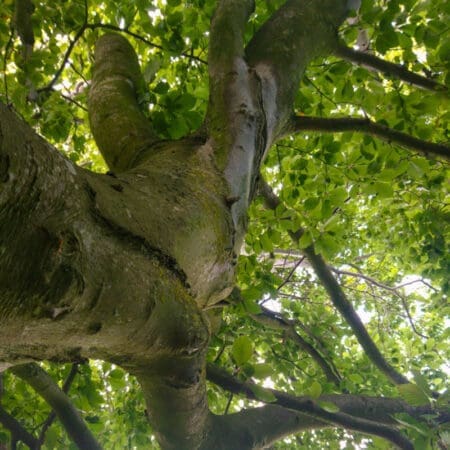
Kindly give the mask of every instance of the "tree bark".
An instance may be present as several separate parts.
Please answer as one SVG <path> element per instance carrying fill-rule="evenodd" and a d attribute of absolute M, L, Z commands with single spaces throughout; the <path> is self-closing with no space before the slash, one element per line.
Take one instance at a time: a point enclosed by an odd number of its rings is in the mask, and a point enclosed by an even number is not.
<path fill-rule="evenodd" d="M 330 426 L 322 420 L 275 405 L 234 416 L 218 417 L 208 411 L 206 396 L 206 352 L 211 330 L 204 310 L 228 296 L 233 288 L 236 261 L 246 230 L 247 209 L 255 193 L 259 171 L 267 151 L 289 125 L 295 93 L 305 67 L 314 57 L 331 53 L 336 43 L 336 30 L 346 15 L 347 2 L 288 0 L 258 32 L 244 49 L 244 29 L 254 6 L 253 1 L 220 0 L 212 22 L 209 60 L 210 94 L 204 137 L 189 136 L 177 141 L 160 140 L 141 108 L 140 99 L 143 83 L 135 53 L 124 38 L 110 33 L 99 39 L 88 106 L 93 135 L 112 172 L 106 175 L 91 173 L 72 164 L 35 133 L 4 105 L 0 107 L 0 361 L 17 364 L 33 360 L 74 361 L 84 358 L 103 359 L 117 364 L 136 375 L 142 387 L 150 420 L 163 449 L 260 448 L 288 433 L 314 426 Z M 253 428 L 258 421 L 264 429 Z"/>

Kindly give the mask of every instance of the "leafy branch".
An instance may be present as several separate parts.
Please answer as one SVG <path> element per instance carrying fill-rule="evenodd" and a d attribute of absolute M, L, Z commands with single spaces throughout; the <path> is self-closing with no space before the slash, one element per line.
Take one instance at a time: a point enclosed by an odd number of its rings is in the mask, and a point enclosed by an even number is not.
<path fill-rule="evenodd" d="M 336 267 L 329 266 L 332 271 L 333 272 L 338 275 L 350 276 L 356 278 L 364 280 L 368 283 L 386 291 L 388 291 L 392 293 L 400 299 L 412 329 L 417 335 L 428 340 L 428 336 L 424 335 L 418 331 L 415 325 L 408 306 L 405 296 L 399 291 L 405 284 L 398 285 L 393 287 L 380 282 L 369 276 L 362 273 L 353 272 L 335 268 Z M 421 280 L 415 280 L 416 282 Z"/>
<path fill-rule="evenodd" d="M 396 384 L 406 384 L 410 382 L 407 379 L 388 363 L 370 336 L 361 320 L 328 266 L 321 255 L 316 253 L 313 244 L 302 250 L 308 259 L 314 271 L 328 293 L 332 303 L 351 327 L 358 341 L 365 351 L 369 358 L 381 372 L 385 374 L 390 380 Z M 268 184 L 261 177 L 260 182 L 260 193 L 264 200 L 267 208 L 274 210 L 281 204 L 281 201 Z M 305 230 L 300 229 L 295 232 L 289 232 L 291 239 L 297 244 Z"/>
<path fill-rule="evenodd" d="M 347 45 L 339 44 L 334 50 L 334 54 L 339 57 L 355 64 L 367 67 L 381 72 L 386 75 L 395 77 L 401 80 L 421 88 L 437 92 L 444 92 L 448 91 L 446 86 L 436 81 L 413 72 L 402 66 L 382 59 L 372 54 L 365 52 L 355 50 L 346 46 Z"/>
<path fill-rule="evenodd" d="M 56 418 L 57 416 L 53 409 L 42 426 L 41 431 L 39 435 L 39 443 L 42 445 L 44 442 L 46 433 Z M 62 392 L 67 394 L 78 372 L 78 364 L 72 364 L 70 371 L 66 379 L 63 384 L 62 388 Z"/>
<path fill-rule="evenodd" d="M 101 447 L 86 425 L 80 414 L 66 394 L 54 381 L 47 372 L 35 363 L 30 363 L 11 367 L 11 372 L 30 385 L 52 408 L 71 438 L 80 448 L 84 449 L 101 450 Z"/>
<path fill-rule="evenodd" d="M 384 141 L 397 144 L 405 148 L 415 150 L 427 156 L 430 154 L 440 156 L 450 160 L 450 146 L 444 144 L 431 142 L 422 140 L 400 131 L 388 127 L 379 123 L 374 122 L 367 118 L 355 118 L 351 117 L 335 118 L 326 118 L 306 116 L 293 116 L 287 126 L 285 134 L 297 133 L 303 131 L 338 132 L 342 132 L 351 131 L 365 133 L 379 138 Z"/>
<path fill-rule="evenodd" d="M 279 406 L 296 411 L 313 418 L 323 423 L 335 426 L 340 426 L 352 430 L 381 437 L 397 445 L 400 449 L 409 450 L 414 450 L 414 447 L 409 440 L 393 427 L 371 420 L 354 416 L 344 412 L 332 412 L 320 406 L 320 402 L 326 399 L 329 404 L 328 396 L 323 398 L 319 397 L 318 402 L 308 397 L 296 397 L 271 389 L 266 389 L 274 399 L 269 404 Z M 241 381 L 230 375 L 222 369 L 209 363 L 207 366 L 207 379 L 230 392 L 243 395 L 249 399 L 261 401 L 258 395 L 255 395 L 256 388 L 254 383 Z"/>
<path fill-rule="evenodd" d="M 34 450 L 39 448 L 39 440 L 37 439 L 24 428 L 20 422 L 19 422 L 12 416 L 0 405 L 0 422 L 6 429 L 10 431 L 12 444 L 13 446 L 18 441 L 20 441 L 27 445 L 30 449 Z"/>
<path fill-rule="evenodd" d="M 328 363 L 322 355 L 307 341 L 295 330 L 295 321 L 292 321 L 284 317 L 280 314 L 272 311 L 260 305 L 261 313 L 251 315 L 252 319 L 259 323 L 260 323 L 273 329 L 277 329 L 283 331 L 286 337 L 296 344 L 300 348 L 309 354 L 323 371 L 328 380 L 338 386 L 339 386 L 341 379 L 337 372 L 336 368 Z"/>

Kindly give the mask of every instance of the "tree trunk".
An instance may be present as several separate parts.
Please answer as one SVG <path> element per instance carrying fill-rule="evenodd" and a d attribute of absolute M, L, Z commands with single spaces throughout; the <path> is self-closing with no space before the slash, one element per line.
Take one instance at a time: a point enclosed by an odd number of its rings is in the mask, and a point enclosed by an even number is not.
<path fill-rule="evenodd" d="M 12 365 L 32 360 L 75 361 L 84 358 L 102 359 L 118 364 L 137 376 L 143 388 L 151 422 L 163 449 L 223 448 L 252 448 L 262 445 L 247 426 L 218 446 L 219 429 L 231 420 L 212 416 L 208 411 L 205 391 L 205 356 L 211 329 L 204 309 L 228 296 L 233 286 L 236 260 L 246 229 L 246 211 L 253 197 L 260 166 L 269 147 L 282 135 L 291 111 L 295 92 L 305 66 L 312 58 L 331 50 L 335 43 L 336 29 L 345 15 L 345 2 L 289 0 L 257 33 L 245 51 L 242 32 L 253 9 L 253 1 L 220 1 L 212 24 L 209 60 L 211 93 L 205 132 L 173 142 L 159 140 L 139 108 L 138 95 L 142 84 L 137 59 L 128 42 L 118 35 L 105 35 L 98 43 L 89 103 L 91 127 L 99 147 L 113 173 L 102 175 L 89 172 L 73 165 L 27 126 L 5 106 L 0 105 L 0 360 Z M 298 29 L 298 39 L 293 39 L 289 26 Z M 228 44 L 222 32 L 230 28 Z"/>

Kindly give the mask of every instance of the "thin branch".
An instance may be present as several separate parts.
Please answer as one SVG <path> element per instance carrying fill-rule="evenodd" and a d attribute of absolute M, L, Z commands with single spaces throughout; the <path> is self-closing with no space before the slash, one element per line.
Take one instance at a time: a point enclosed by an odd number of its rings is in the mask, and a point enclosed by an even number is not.
<path fill-rule="evenodd" d="M 90 29 L 94 29 L 101 28 L 119 32 L 124 33 L 144 43 L 150 47 L 156 48 L 167 53 L 169 50 L 164 47 L 149 40 L 140 35 L 129 30 L 111 24 L 97 23 L 93 23 L 91 24 L 87 24 L 86 28 Z M 206 65 L 207 61 L 190 53 L 185 52 L 181 52 L 180 55 L 181 56 L 194 60 Z"/>
<path fill-rule="evenodd" d="M 10 431 L 12 437 L 12 441 L 20 441 L 24 443 L 31 449 L 39 449 L 39 440 L 37 439 L 24 428 L 15 418 L 5 411 L 5 410 L 0 404 L 0 422 L 6 429 Z"/>
<path fill-rule="evenodd" d="M 352 329 L 358 341 L 363 348 L 370 360 L 375 364 L 377 368 L 396 384 L 406 384 L 410 382 L 407 379 L 390 365 L 383 356 L 367 331 L 363 323 L 350 302 L 321 255 L 316 253 L 312 245 L 302 250 L 307 257 L 314 271 L 328 293 L 333 304 L 343 317 Z M 264 199 L 267 207 L 275 210 L 281 201 L 268 184 L 260 176 L 260 193 Z M 297 243 L 304 232 L 303 228 L 289 233 L 292 240 Z"/>
<path fill-rule="evenodd" d="M 76 34 L 73 40 L 71 40 L 63 58 L 63 60 L 60 66 L 54 75 L 52 79 L 45 87 L 38 89 L 37 93 L 50 91 L 59 78 L 63 71 L 67 63 L 71 53 L 74 47 L 83 34 L 87 27 L 88 23 L 87 24 L 88 18 L 88 10 L 87 1 L 85 0 L 84 3 L 85 9 L 85 13 L 82 25 Z"/>
<path fill-rule="evenodd" d="M 80 449 L 101 450 L 101 446 L 96 440 L 86 425 L 77 409 L 75 408 L 70 399 L 58 386 L 45 370 L 34 363 L 30 363 L 11 367 L 11 372 L 25 381 L 52 407 L 62 424 L 71 438 Z"/>
<path fill-rule="evenodd" d="M 7 68 L 8 54 L 14 38 L 14 31 L 12 27 L 11 27 L 10 31 L 10 35 L 7 43 L 5 47 L 5 49 L 3 61 L 3 72 L 4 88 L 5 94 L 6 104 L 9 104 L 8 81 L 7 83 Z"/>
<path fill-rule="evenodd" d="M 402 285 L 398 286 L 392 287 L 380 282 L 369 276 L 362 273 L 359 273 L 338 269 L 329 265 L 330 270 L 339 275 L 349 276 L 365 280 L 370 284 L 379 287 L 379 288 L 393 293 L 397 297 L 401 300 L 404 309 L 412 329 L 417 335 L 427 340 L 429 337 L 419 332 L 416 327 L 410 312 L 409 307 L 406 301 L 405 296 L 398 290 L 407 284 Z"/>
<path fill-rule="evenodd" d="M 270 404 L 294 410 L 325 423 L 368 434 L 379 436 L 393 443 L 403 450 L 414 450 L 412 443 L 404 436 L 394 428 L 378 422 L 357 417 L 343 412 L 333 413 L 324 409 L 315 401 L 307 397 L 294 397 L 284 393 L 270 389 L 266 390 L 272 393 L 276 400 Z M 244 395 L 249 399 L 261 401 L 254 393 L 254 383 L 242 382 L 238 380 L 216 366 L 209 364 L 207 366 L 207 378 L 214 383 L 233 393 Z M 323 399 L 319 396 L 319 401 Z"/>
<path fill-rule="evenodd" d="M 332 382 L 337 386 L 339 386 L 341 379 L 339 375 L 336 375 L 336 369 L 331 367 L 321 354 L 295 330 L 295 321 L 291 321 L 285 318 L 280 313 L 275 313 L 260 305 L 262 312 L 259 314 L 252 314 L 251 317 L 255 321 L 271 328 L 283 331 L 287 337 L 299 347 L 310 355 L 323 371 L 328 381 Z"/>
<path fill-rule="evenodd" d="M 72 364 L 71 369 L 62 387 L 62 391 L 67 394 L 78 372 L 78 363 L 74 363 L 76 364 Z M 57 417 L 55 411 L 52 411 L 47 418 L 42 426 L 41 431 L 39 435 L 39 441 L 42 445 L 44 442 L 46 433 L 56 418 Z"/>
<path fill-rule="evenodd" d="M 293 116 L 287 126 L 285 134 L 297 133 L 302 131 L 339 132 L 344 132 L 349 131 L 365 133 L 380 138 L 381 140 L 399 145 L 404 148 L 415 150 L 426 156 L 430 154 L 450 159 L 450 146 L 443 144 L 426 141 L 416 138 L 408 134 L 388 127 L 379 123 L 374 122 L 367 118 L 354 118 L 350 117 L 340 118 L 326 118 L 306 116 Z"/>
<path fill-rule="evenodd" d="M 372 54 L 355 50 L 346 46 L 342 44 L 336 47 L 334 51 L 334 55 L 351 62 L 357 65 L 364 66 L 374 69 L 383 73 L 386 75 L 394 77 L 418 87 L 436 92 L 444 92 L 448 91 L 446 86 L 429 78 L 417 74 L 400 65 L 384 60 Z"/>
<path fill-rule="evenodd" d="M 286 285 L 291 279 L 293 275 L 297 269 L 303 262 L 305 258 L 305 256 L 302 256 L 294 265 L 288 275 L 283 281 L 277 288 L 277 291 L 281 291 L 279 290 Z"/>

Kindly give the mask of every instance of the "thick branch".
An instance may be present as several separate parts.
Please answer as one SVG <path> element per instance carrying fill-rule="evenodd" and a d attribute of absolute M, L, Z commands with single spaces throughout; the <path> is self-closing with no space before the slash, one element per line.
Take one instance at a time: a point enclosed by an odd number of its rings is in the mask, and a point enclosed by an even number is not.
<path fill-rule="evenodd" d="M 217 7 L 212 20 L 210 32 L 210 42 L 208 58 L 209 69 L 212 78 L 223 75 L 232 68 L 236 58 L 242 58 L 244 53 L 244 32 L 247 21 L 254 8 L 254 0 L 219 0 Z"/>
<path fill-rule="evenodd" d="M 437 92 L 443 92 L 448 90 L 446 86 L 439 83 L 431 79 L 422 76 L 410 71 L 403 66 L 390 62 L 384 60 L 372 54 L 355 50 L 344 45 L 340 44 L 334 50 L 335 55 L 358 65 L 364 66 L 381 72 L 388 76 L 392 76 L 406 82 L 421 88 Z"/>
<path fill-rule="evenodd" d="M 378 416 L 371 415 L 375 409 L 369 406 L 371 397 L 362 397 L 366 409 L 358 410 L 362 405 L 357 401 L 354 405 L 348 400 L 353 398 L 360 400 L 358 396 L 341 396 L 335 395 L 321 396 L 318 401 L 334 402 L 339 408 L 340 399 L 344 400 L 340 413 L 332 413 L 325 410 L 315 401 L 307 397 L 295 397 L 273 390 L 269 389 L 276 399 L 272 404 L 302 413 L 314 421 L 305 421 L 299 418 L 296 430 L 290 432 L 299 431 L 306 428 L 318 428 L 326 426 L 339 426 L 363 433 L 376 435 L 386 439 L 403 449 L 414 449 L 411 443 L 400 433 L 395 429 L 385 424 L 386 421 L 392 423 L 388 415 L 400 411 L 396 410 L 391 412 L 387 407 L 391 401 L 397 408 L 401 405 L 406 408 L 405 402 L 388 399 L 373 399 L 377 401 L 387 400 L 384 410 L 384 415 L 379 422 Z M 258 400 L 254 393 L 253 383 L 242 382 L 231 376 L 221 369 L 209 363 L 207 370 L 208 379 L 214 383 L 233 393 L 244 395 L 249 399 Z M 233 416 L 238 418 L 243 421 L 249 410 L 245 410 Z M 266 429 L 260 430 L 265 442 L 272 431 Z M 264 417 L 265 411 L 271 412 L 269 407 L 266 410 L 262 409 L 260 416 Z"/>
<path fill-rule="evenodd" d="M 89 116 L 91 129 L 96 142 L 110 169 L 119 172 L 132 167 L 138 155 L 152 143 L 159 140 L 150 123 L 143 114 L 139 105 L 139 97 L 145 90 L 145 84 L 141 74 L 137 56 L 130 44 L 125 38 L 117 34 L 111 34 L 102 35 L 96 44 L 92 84 L 89 93 Z"/>
<path fill-rule="evenodd" d="M 303 116 L 292 117 L 286 128 L 286 134 L 296 133 L 307 130 L 325 132 L 342 132 L 351 131 L 365 133 L 379 138 L 384 141 L 397 144 L 407 149 L 415 150 L 427 156 L 430 154 L 440 156 L 450 160 L 450 147 L 447 145 L 425 141 L 414 137 L 406 133 L 393 129 L 381 124 L 374 122 L 367 118 L 327 118 Z"/>
<path fill-rule="evenodd" d="M 35 42 L 32 21 L 32 14 L 34 10 L 34 6 L 31 0 L 15 0 L 14 25 L 21 40 L 23 47 L 22 54 L 24 62 L 27 62 L 32 53 L 34 42 Z"/>
<path fill-rule="evenodd" d="M 15 418 L 5 411 L 3 407 L 0 404 L 0 422 L 4 427 L 10 431 L 13 440 L 20 441 L 24 443 L 31 449 L 39 449 L 39 441 L 24 428 Z"/>
<path fill-rule="evenodd" d="M 57 415 L 59 419 L 71 438 L 80 449 L 97 449 L 101 450 L 101 447 L 89 430 L 81 416 L 68 397 L 45 371 L 36 364 L 32 363 L 16 366 L 10 369 L 14 374 L 22 379 L 26 382 L 50 405 Z"/>
<path fill-rule="evenodd" d="M 385 359 L 370 336 L 361 320 L 339 284 L 326 264 L 321 255 L 316 254 L 313 246 L 309 246 L 303 250 L 315 272 L 318 277 L 327 291 L 334 306 L 342 315 L 352 329 L 358 341 L 363 348 L 369 358 L 378 368 L 383 373 L 396 384 L 403 384 L 408 383 L 407 379 L 393 368 Z M 281 202 L 268 184 L 261 179 L 260 182 L 260 192 L 264 199 L 268 208 L 275 209 Z M 298 241 L 305 230 L 301 229 L 296 232 L 290 232 L 290 235 L 294 242 Z"/>
<path fill-rule="evenodd" d="M 246 58 L 250 66 L 254 67 L 260 76 L 263 89 L 266 93 L 264 107 L 270 118 L 268 126 L 269 139 L 276 138 L 280 130 L 288 119 L 301 78 L 305 68 L 310 61 L 318 56 L 330 53 L 336 44 L 337 29 L 344 19 L 347 12 L 347 1 L 325 0 L 315 1 L 287 0 L 256 33 L 246 48 Z"/>
<path fill-rule="evenodd" d="M 321 255 L 315 253 L 314 247 L 310 246 L 303 250 L 311 264 L 316 274 L 322 283 L 328 293 L 333 304 L 341 314 L 352 329 L 358 341 L 371 361 L 377 366 L 379 370 L 383 373 L 396 384 L 404 384 L 410 381 L 391 366 L 386 360 L 370 336 L 359 316 L 346 296 L 344 292 Z"/>
<path fill-rule="evenodd" d="M 67 394 L 69 390 L 71 385 L 73 382 L 78 371 L 78 365 L 79 364 L 75 363 L 71 365 L 71 369 L 66 379 L 63 384 L 62 388 L 62 392 Z M 42 443 L 45 441 L 45 436 L 47 431 L 50 427 L 56 418 L 57 417 L 55 411 L 52 410 L 42 426 L 41 431 L 39 435 L 39 442 Z"/>

